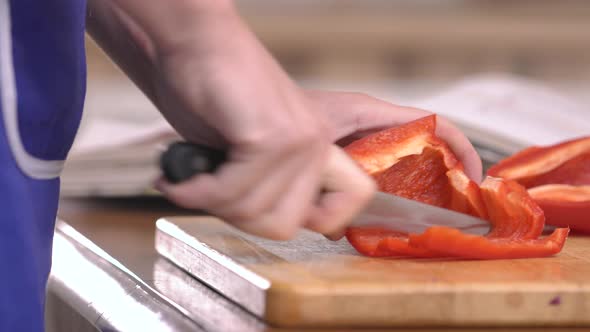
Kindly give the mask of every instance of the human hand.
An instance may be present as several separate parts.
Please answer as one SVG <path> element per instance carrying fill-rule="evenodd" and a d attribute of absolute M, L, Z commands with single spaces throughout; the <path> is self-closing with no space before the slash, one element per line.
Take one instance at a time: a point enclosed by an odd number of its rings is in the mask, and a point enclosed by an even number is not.
<path fill-rule="evenodd" d="M 316 110 L 323 112 L 325 117 L 330 119 L 333 129 L 331 139 L 344 145 L 372 132 L 406 123 L 433 114 L 430 112 L 410 107 L 406 107 L 393 104 L 359 93 L 348 93 L 311 90 L 305 93 L 315 106 Z M 455 154 L 465 167 L 465 173 L 473 180 L 479 183 L 482 178 L 482 162 L 475 149 L 463 133 L 453 124 L 443 117 L 437 115 L 437 124 L 436 135 L 447 142 Z"/>
<path fill-rule="evenodd" d="M 214 174 L 199 176 L 179 186 L 160 181 L 158 187 L 173 201 L 182 206 L 206 210 L 249 232 L 271 238 L 288 239 L 302 226 L 327 234 L 343 227 L 365 204 L 375 190 L 375 184 L 339 150 L 329 144 L 333 140 L 410 121 L 428 113 L 396 106 L 356 94 L 339 94 L 302 91 L 295 85 L 243 24 L 231 6 L 231 1 L 212 1 L 201 0 L 171 4 L 155 2 L 149 6 L 138 0 L 117 0 L 112 2 L 90 1 L 93 14 L 89 23 L 92 35 L 156 105 L 170 122 L 187 140 L 229 150 L 230 161 Z M 477 162 L 468 143 L 458 131 L 443 121 L 438 133 L 446 139 L 465 164 L 470 174 L 477 179 Z M 329 189 L 318 201 L 317 196 L 320 189 Z"/>
<path fill-rule="evenodd" d="M 304 91 L 297 87 L 268 53 L 244 27 L 230 15 L 223 26 L 227 31 L 211 31 L 209 35 L 166 52 L 159 62 L 160 74 L 156 88 L 156 100 L 165 117 L 187 140 L 226 149 L 229 153 L 228 161 L 213 174 L 199 175 L 181 184 L 173 185 L 161 180 L 157 186 L 170 200 L 184 207 L 205 210 L 250 233 L 276 239 L 288 239 L 303 227 L 327 234 L 343 228 L 367 202 L 375 190 L 374 182 L 338 148 L 331 144 L 333 127 Z"/>

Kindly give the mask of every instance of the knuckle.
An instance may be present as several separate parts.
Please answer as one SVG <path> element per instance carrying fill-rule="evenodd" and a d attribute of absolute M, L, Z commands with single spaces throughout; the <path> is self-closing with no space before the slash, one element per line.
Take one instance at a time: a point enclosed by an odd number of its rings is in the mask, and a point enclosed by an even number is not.
<path fill-rule="evenodd" d="M 267 237 L 270 239 L 280 241 L 285 241 L 293 239 L 297 234 L 298 230 L 298 228 L 290 227 L 277 227 L 270 230 L 269 231 Z"/>
<path fill-rule="evenodd" d="M 225 221 L 246 232 L 261 237 L 278 241 L 284 241 L 289 240 L 295 237 L 299 227 L 296 225 L 285 223 L 280 223 L 276 221 L 281 219 L 269 214 L 256 219 L 246 222 L 243 220 L 239 221 L 233 220 L 225 220 Z"/>
<path fill-rule="evenodd" d="M 325 225 L 321 224 L 317 226 L 316 231 L 319 233 L 324 234 L 328 234 L 337 233 L 337 232 L 342 230 L 343 226 L 343 223 L 331 223 Z"/>
<path fill-rule="evenodd" d="M 330 131 L 330 127 L 328 123 L 325 121 L 320 120 L 322 119 L 318 119 L 314 126 L 310 128 L 309 138 L 314 140 L 321 139 L 325 139 L 329 138 Z"/>
<path fill-rule="evenodd" d="M 186 195 L 179 194 L 175 193 L 168 193 L 167 192 L 166 197 L 175 204 L 181 207 L 189 209 L 197 209 L 201 208 L 200 203 L 193 199 L 193 198 Z"/>
<path fill-rule="evenodd" d="M 240 194 L 237 190 L 233 190 L 226 188 L 222 190 L 217 190 L 207 193 L 203 194 L 209 197 L 207 198 L 208 202 L 208 206 L 215 209 L 225 209 L 229 206 L 236 201 Z"/>
<path fill-rule="evenodd" d="M 377 186 L 376 182 L 374 181 L 370 178 L 368 178 L 364 183 L 364 185 L 360 186 L 356 192 L 360 200 L 364 202 L 368 202 L 378 189 Z"/>
<path fill-rule="evenodd" d="M 316 149 L 325 147 L 330 143 L 331 131 L 330 127 L 320 119 L 313 121 L 308 118 L 282 123 L 276 123 L 270 128 L 264 132 L 253 136 L 247 140 L 243 140 L 246 146 L 250 147 L 256 151 L 279 155 L 280 154 L 291 153 L 303 151 L 316 151 Z"/>
<path fill-rule="evenodd" d="M 279 215 L 276 213 L 267 216 L 266 218 L 267 230 L 265 236 L 270 239 L 280 241 L 284 241 L 293 239 L 297 234 L 300 228 L 300 224 L 304 221 L 300 219 L 301 216 L 292 216 Z"/>
<path fill-rule="evenodd" d="M 359 210 L 363 208 L 372 198 L 377 190 L 377 186 L 372 182 L 367 182 L 363 185 L 358 186 L 356 190 L 350 192 L 347 198 L 348 204 L 349 207 L 354 210 Z"/>
<path fill-rule="evenodd" d="M 254 204 L 240 204 L 232 209 L 227 214 L 226 212 L 226 217 L 232 221 L 242 223 L 255 221 L 261 218 L 263 214 L 262 208 Z"/>
<path fill-rule="evenodd" d="M 322 151 L 328 146 L 329 142 L 329 135 L 327 127 L 323 125 L 316 124 L 316 125 L 307 127 L 297 131 L 296 136 L 295 135 L 289 139 L 288 146 L 291 150 L 321 151 Z"/>
<path fill-rule="evenodd" d="M 320 220 L 319 218 L 310 218 L 309 223 L 309 228 L 316 232 L 323 234 L 328 234 L 333 232 L 338 229 L 337 223 L 333 222 L 333 221 L 326 218 Z"/>
<path fill-rule="evenodd" d="M 199 176 L 195 178 L 188 180 L 188 182 L 165 187 L 163 193 L 167 199 L 179 206 L 190 209 L 202 209 L 210 206 L 211 202 L 212 193 L 211 179 Z"/>
<path fill-rule="evenodd" d="M 314 214 L 310 216 L 308 224 L 310 229 L 322 234 L 329 234 L 337 232 L 343 229 L 348 221 L 346 214 L 342 214 L 342 211 L 338 210 L 338 211 L 328 208 L 324 208 Z"/>

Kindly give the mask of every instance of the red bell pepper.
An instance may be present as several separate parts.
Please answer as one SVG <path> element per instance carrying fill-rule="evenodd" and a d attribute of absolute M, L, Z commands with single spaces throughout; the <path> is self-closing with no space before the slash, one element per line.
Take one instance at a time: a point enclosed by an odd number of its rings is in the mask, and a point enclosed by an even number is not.
<path fill-rule="evenodd" d="M 491 221 L 491 232 L 485 236 L 468 235 L 450 227 L 432 227 L 422 234 L 405 234 L 377 228 L 349 228 L 346 234 L 348 241 L 361 253 L 373 257 L 396 256 L 429 257 L 449 257 L 481 259 L 540 257 L 552 255 L 561 251 L 569 229 L 559 229 L 548 237 L 539 239 L 544 226 L 544 213 L 530 197 L 525 189 L 515 182 L 491 177 L 486 178 L 481 188 L 464 174 L 463 168 L 446 143 L 435 135 L 436 117 L 430 116 L 409 123 L 403 126 L 388 129 L 363 138 L 350 144 L 345 150 L 363 169 L 375 179 L 381 191 L 469 214 Z"/>
<path fill-rule="evenodd" d="M 410 246 L 408 234 L 397 232 L 376 227 L 352 227 L 347 229 L 346 236 L 353 247 L 359 252 L 368 256 L 377 257 L 400 257 L 404 256 L 419 257 L 438 257 L 437 253 L 424 248 Z"/>
<path fill-rule="evenodd" d="M 523 187 L 514 182 L 502 180 L 498 178 L 489 177 L 482 183 L 481 190 L 486 207 L 489 212 L 489 219 L 493 226 L 491 232 L 484 237 L 461 233 L 459 230 L 448 227 L 432 227 L 423 234 L 419 235 L 410 235 L 410 242 L 413 246 L 429 248 L 444 256 L 481 259 L 518 258 L 550 256 L 560 251 L 568 232 L 567 228 L 558 229 L 548 237 L 538 239 L 543 230 L 544 222 L 543 212 L 531 198 Z"/>
<path fill-rule="evenodd" d="M 524 150 L 500 162 L 489 169 L 488 174 L 494 176 L 515 180 L 527 188 L 531 196 L 539 205 L 545 213 L 547 224 L 558 226 L 566 226 L 578 231 L 590 232 L 590 137 L 585 137 L 546 147 L 532 147 Z"/>

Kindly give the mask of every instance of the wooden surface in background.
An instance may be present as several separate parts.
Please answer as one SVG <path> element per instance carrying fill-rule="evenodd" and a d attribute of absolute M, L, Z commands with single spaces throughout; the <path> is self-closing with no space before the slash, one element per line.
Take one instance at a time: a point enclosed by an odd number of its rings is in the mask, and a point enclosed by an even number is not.
<path fill-rule="evenodd" d="M 286 67 L 288 71 L 298 77 L 319 77 L 323 79 L 452 79 L 477 72 L 504 71 L 544 79 L 587 79 L 590 74 L 590 22 L 587 18 L 590 13 L 590 7 L 586 1 L 512 1 L 508 2 L 488 1 L 464 1 L 428 2 L 359 0 L 343 1 L 258 1 L 236 1 L 245 20 L 260 39 Z M 92 76 L 102 71 L 111 72 L 94 47 L 89 47 L 89 57 Z"/>

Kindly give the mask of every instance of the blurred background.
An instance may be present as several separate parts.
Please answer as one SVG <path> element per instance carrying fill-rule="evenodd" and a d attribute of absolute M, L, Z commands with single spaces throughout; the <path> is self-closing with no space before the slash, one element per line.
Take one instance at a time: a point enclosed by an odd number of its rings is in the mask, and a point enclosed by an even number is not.
<path fill-rule="evenodd" d="M 391 92 L 406 97 L 429 93 L 465 76 L 485 72 L 505 72 L 541 80 L 566 92 L 582 98 L 590 98 L 586 92 L 590 82 L 590 4 L 583 0 L 527 0 L 505 1 L 481 0 L 235 0 L 241 13 L 261 40 L 293 76 L 301 80 L 359 84 L 375 85 L 392 84 Z M 88 50 L 90 81 L 111 80 L 126 81 L 95 46 L 89 41 Z"/>
<path fill-rule="evenodd" d="M 518 1 L 464 0 L 236 0 L 236 4 L 251 28 L 291 75 L 304 86 L 336 90 L 361 91 L 395 103 L 422 107 L 444 114 L 459 123 L 490 163 L 521 148 L 535 143 L 546 144 L 572 136 L 590 133 L 590 42 L 590 2 L 581 0 L 522 0 Z M 82 127 L 65 178 L 65 193 L 69 183 L 75 183 L 72 170 L 89 164 L 86 152 L 91 151 L 97 141 L 105 134 L 90 128 L 105 120 L 114 138 L 119 134 L 139 132 L 138 136 L 125 142 L 136 143 L 149 136 L 145 132 L 164 132 L 159 115 L 150 103 L 115 67 L 89 39 L 87 45 L 89 78 L 86 110 Z M 106 167 L 112 166 L 114 157 L 105 155 Z M 140 177 L 155 176 L 152 169 Z M 96 174 L 106 174 L 103 169 Z M 99 165 L 94 159 L 90 164 Z"/>

